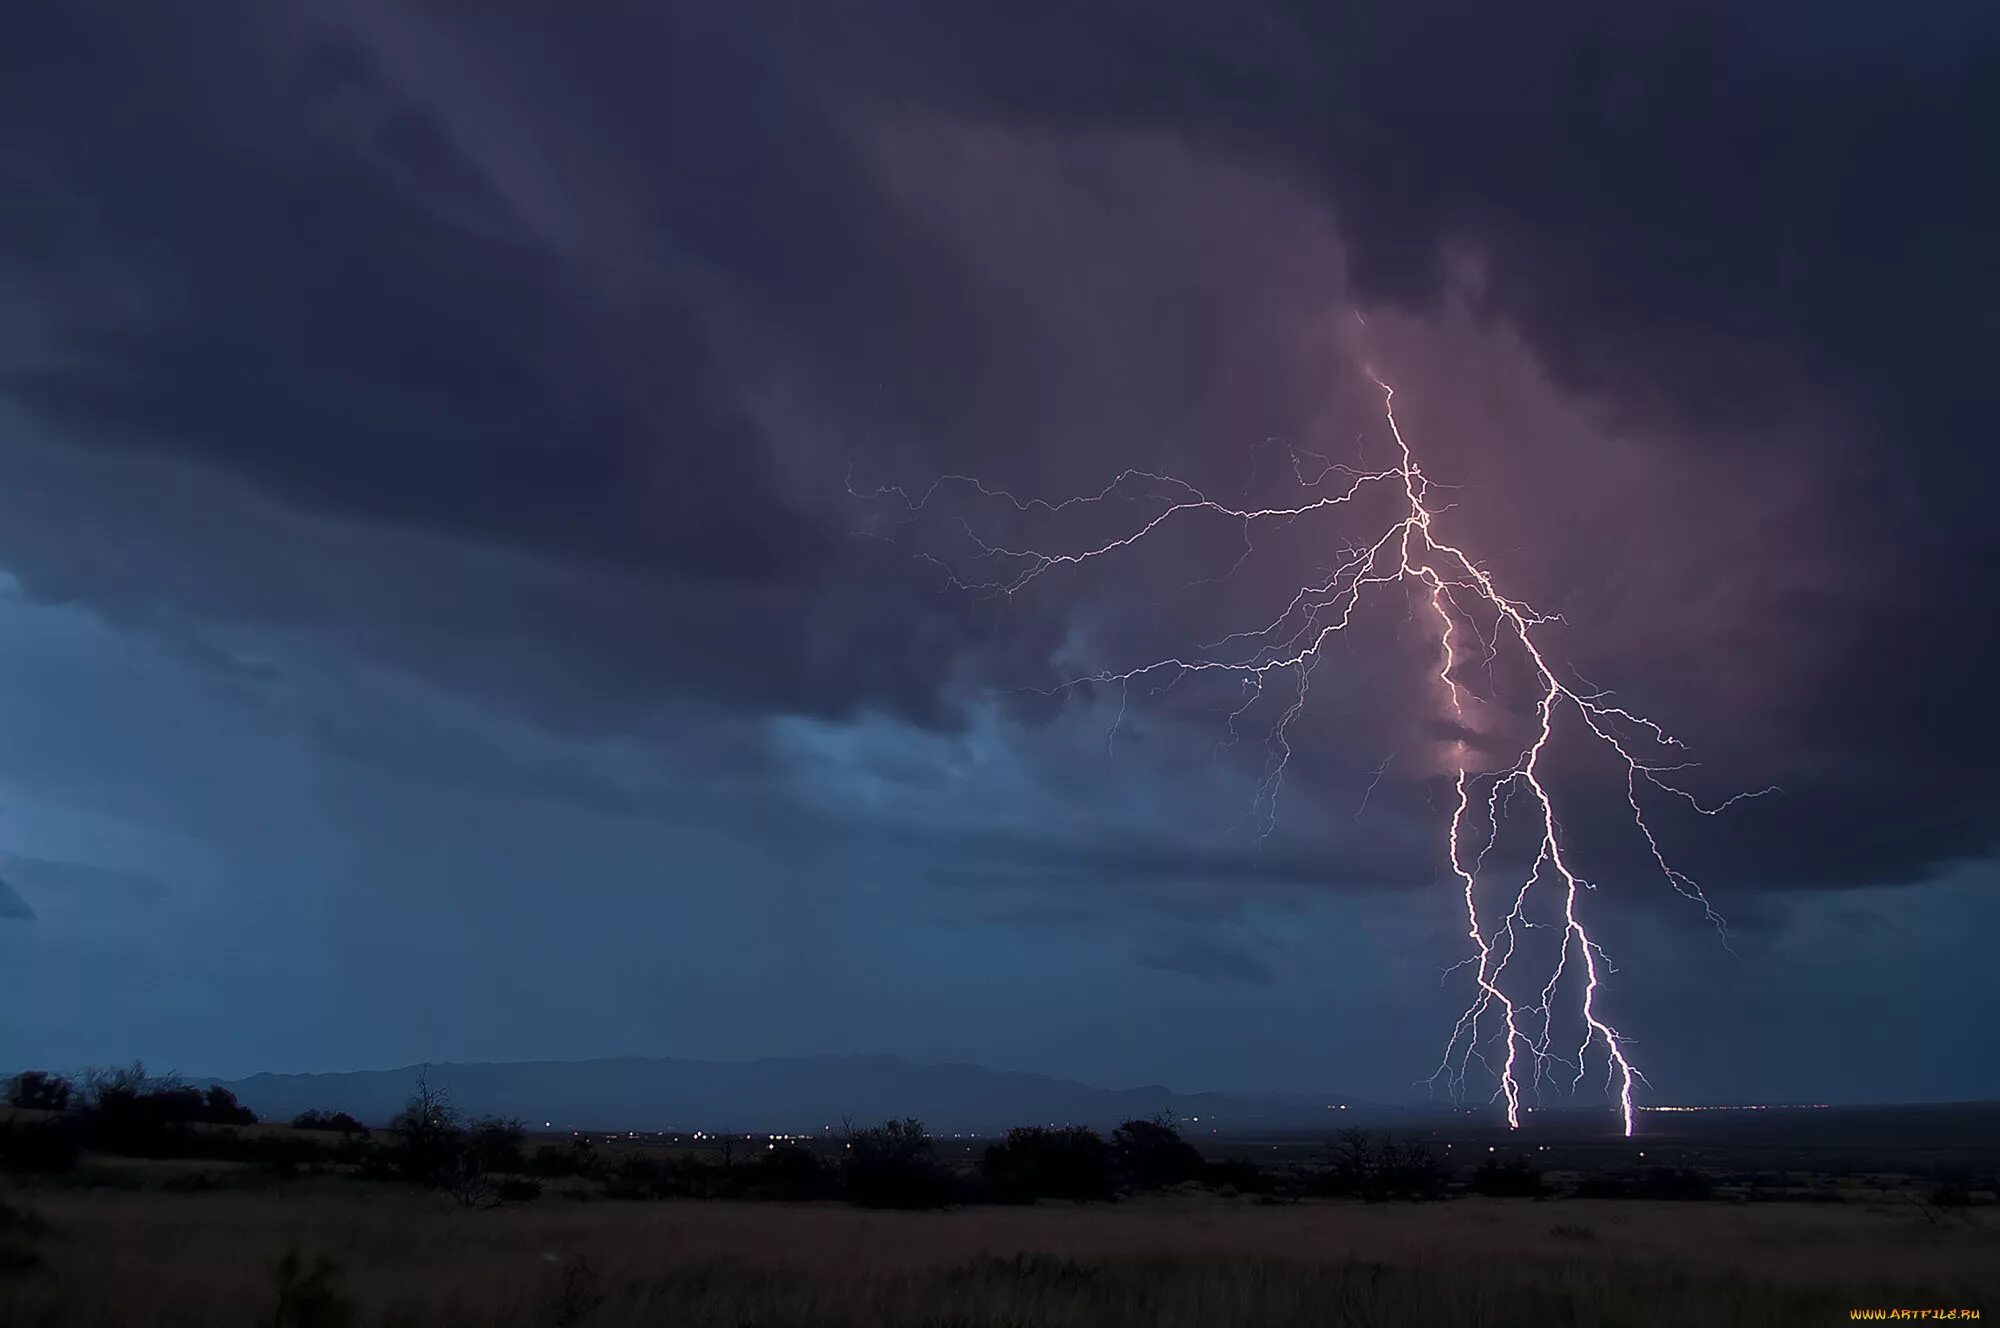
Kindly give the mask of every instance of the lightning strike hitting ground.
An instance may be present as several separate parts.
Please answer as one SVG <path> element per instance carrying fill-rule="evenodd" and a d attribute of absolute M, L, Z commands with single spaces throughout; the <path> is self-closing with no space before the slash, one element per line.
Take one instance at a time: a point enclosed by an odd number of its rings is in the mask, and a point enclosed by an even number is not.
<path fill-rule="evenodd" d="M 1728 944 L 1727 925 L 1695 881 L 1671 865 L 1645 814 L 1642 791 L 1657 790 L 1712 816 L 1739 800 L 1775 791 L 1767 787 L 1709 807 L 1667 777 L 1690 763 L 1670 759 L 1683 745 L 1655 722 L 1614 703 L 1604 690 L 1564 684 L 1544 653 L 1535 630 L 1557 620 L 1501 593 L 1487 570 L 1440 533 L 1429 481 L 1398 425 L 1393 388 L 1373 376 L 1397 459 L 1387 470 L 1361 471 L 1313 457 L 1324 468 L 1308 480 L 1296 453 L 1293 472 L 1304 487 L 1315 490 L 1337 473 L 1346 486 L 1293 506 L 1233 507 L 1170 475 L 1128 469 L 1097 493 L 1060 501 L 1024 500 L 969 475 L 944 475 L 917 497 L 892 485 L 856 497 L 897 499 L 914 518 L 950 486 L 1045 517 L 1126 497 L 1134 481 L 1160 486 L 1165 508 L 1128 531 L 1076 551 L 1054 553 L 989 543 L 960 519 L 983 564 L 1010 569 L 988 581 L 966 581 L 942 558 L 916 555 L 944 569 L 952 587 L 1014 595 L 1051 570 L 1081 564 L 1130 549 L 1178 517 L 1204 512 L 1241 522 L 1245 544 L 1231 574 L 1251 555 L 1251 529 L 1340 507 L 1379 487 L 1396 494 L 1399 514 L 1369 545 L 1354 548 L 1322 581 L 1301 587 L 1282 613 L 1259 629 L 1231 633 L 1202 647 L 1214 656 L 1162 658 L 1129 670 L 1092 672 L 1051 690 L 1066 691 L 1087 683 L 1118 683 L 1122 692 L 1115 736 L 1134 680 L 1165 675 L 1160 692 L 1190 675 L 1221 674 L 1242 679 L 1243 702 L 1229 713 L 1229 741 L 1273 674 L 1290 676 L 1296 689 L 1267 736 L 1268 761 L 1255 800 L 1263 834 L 1271 830 L 1290 752 L 1288 730 L 1305 705 L 1314 666 L 1331 637 L 1349 626 L 1367 589 L 1401 583 L 1413 587 L 1437 622 L 1437 685 L 1454 715 L 1463 717 L 1466 697 L 1454 673 L 1467 656 L 1462 633 L 1473 636 L 1489 666 L 1505 644 L 1519 649 L 1535 688 L 1532 733 L 1513 760 L 1497 770 L 1473 771 L 1464 741 L 1454 743 L 1455 801 L 1446 832 L 1449 867 L 1462 893 L 1469 953 L 1451 972 L 1471 967 L 1475 989 L 1430 1080 L 1461 1097 L 1474 1060 L 1492 1074 L 1510 1126 L 1518 1127 L 1525 1093 L 1538 1092 L 1552 1064 L 1572 1070 L 1570 1090 L 1579 1087 L 1597 1055 L 1627 1135 L 1634 1129 L 1634 1085 L 1646 1082 L 1601 1006 L 1609 960 L 1578 911 L 1582 891 L 1595 888 L 1572 868 L 1542 764 L 1560 716 L 1571 715 L 1621 763 L 1633 822 L 1670 887 L 1697 904 Z M 1527 874 L 1513 890 L 1494 891 L 1484 867 L 1512 800 L 1524 793 L 1537 842 Z M 1524 993 L 1515 967 L 1526 928 L 1557 926 L 1560 942 L 1542 983 Z M 1581 1035 L 1573 1051 L 1555 1049 L 1556 1006 L 1566 979 L 1575 990 Z M 1555 924 L 1529 921 L 1528 900 L 1538 890 L 1554 895 Z"/>

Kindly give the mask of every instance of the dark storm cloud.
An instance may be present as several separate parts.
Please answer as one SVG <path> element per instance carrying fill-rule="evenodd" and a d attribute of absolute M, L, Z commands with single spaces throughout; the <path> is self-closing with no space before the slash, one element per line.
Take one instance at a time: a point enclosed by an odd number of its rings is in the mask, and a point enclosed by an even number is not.
<path fill-rule="evenodd" d="M 1996 333 L 1992 264 L 1980 260 L 2000 213 L 1986 167 L 2000 143 L 2000 25 L 1982 4 L 1927 5 L 1925 21 L 1853 21 L 1820 5 L 1649 3 L 1612 8 L 1567 2 L 1518 12 L 1439 1 L 1330 8 L 1311 4 L 1190 5 L 981 3 L 944 10 L 888 1 L 801 13 L 869 93 L 1072 124 L 1155 123 L 1263 160 L 1282 159 L 1319 184 L 1337 211 L 1359 295 L 1423 304 L 1440 292 L 1442 244 L 1471 240 L 1484 256 L 1486 307 L 1525 326 L 1570 387 L 1608 389 L 1626 404 L 1703 418 L 1760 413 L 1798 380 L 1896 421 L 1905 446 L 1925 423 L 1967 423 L 1965 408 L 1983 397 L 1984 350 Z"/>
<path fill-rule="evenodd" d="M 1439 2 L 1359 7 L 985 4 L 941 10 L 880 3 L 868 39 L 829 43 L 867 95 L 1075 129 L 1111 123 L 1163 127 L 1224 151 L 1278 163 L 1319 190 L 1337 219 L 1356 297 L 1426 309 L 1453 286 L 1453 249 L 1476 252 L 1475 308 L 1520 329 L 1560 384 L 1597 402 L 1612 420 L 1665 422 L 1687 448 L 1757 446 L 1803 400 L 1827 427 L 1801 461 L 1829 491 L 1838 542 L 1800 551 L 1766 540 L 1757 556 L 1818 558 L 1845 571 L 1840 583 L 1774 605 L 1780 619 L 1821 661 L 1761 715 L 1744 715 L 1788 794 L 1742 810 L 1707 863 L 1773 883 L 1846 883 L 1907 878 L 1992 848 L 2000 795 L 1986 756 L 2000 735 L 1984 686 L 1994 653 L 2000 546 L 1993 539 L 1989 353 L 2000 339 L 2000 269 L 1989 253 L 2000 215 L 1990 162 L 2000 156 L 2000 26 L 1985 5 L 1927 6 L 1921 21 L 1849 19 L 1822 6 L 1554 5 L 1525 12 Z M 1685 535 L 1702 539 L 1698 507 Z"/>
<path fill-rule="evenodd" d="M 427 555 L 459 568 L 387 569 L 380 546 L 349 536 L 344 559 L 318 568 L 298 529 L 208 529 L 221 485 L 200 506 L 160 504 L 154 484 L 207 484 L 169 469 L 149 474 L 31 450 L 16 463 L 84 512 L 125 501 L 147 510 L 89 520 L 98 548 L 76 548 L 78 520 L 26 513 L 11 537 L 32 593 L 241 619 L 313 619 L 435 673 L 472 645 L 514 663 L 520 703 L 544 709 L 550 692 L 639 703 L 688 691 L 731 704 L 838 713 L 868 703 L 935 718 L 940 664 L 960 652 L 962 607 L 933 595 L 894 609 L 854 592 L 857 580 L 915 588 L 918 570 L 851 540 L 843 523 L 795 508 L 773 474 L 686 273 L 726 261 L 734 279 L 820 307 L 850 279 L 829 254 L 800 253 L 796 234 L 760 234 L 777 187 L 809 188 L 781 159 L 758 163 L 709 137 L 701 107 L 639 104 L 640 120 L 670 130 L 664 196 L 620 157 L 630 205 L 650 247 L 635 253 L 623 234 L 563 195 L 577 140 L 549 144 L 555 175 L 529 145 L 490 146 L 493 132 L 400 78 L 394 45 L 341 25 L 245 7 L 183 23 L 84 5 L 17 24 L 6 51 L 6 119 L 23 128 L 3 162 L 16 203 L 2 223 L 11 278 L 3 388 L 40 438 L 193 460 L 243 478 L 298 509 L 517 554 L 535 566 L 478 573 L 435 547 Z M 726 78 L 714 46 L 666 27 L 649 33 L 709 81 Z M 147 544 L 173 545 L 180 585 L 163 584 Z M 811 134 L 811 118 L 794 108 L 776 141 Z M 840 467 L 831 456 L 813 484 L 836 492 Z M 867 631 L 871 617 L 916 628 L 893 636 Z M 607 54 L 582 31 L 579 61 Z M 88 78 L 65 53 L 92 50 Z M 832 574 L 851 557 L 866 579 Z"/>
<path fill-rule="evenodd" d="M 52 176 L 9 210 L 8 248 L 52 261 L 58 283 L 108 258 L 122 268 L 153 268 L 164 307 L 143 323 L 73 329 L 52 363 L 11 369 L 6 389 L 42 418 L 81 437 L 163 448 L 237 469 L 303 506 L 550 552 L 750 581 L 797 574 L 818 549 L 809 531 L 774 508 L 744 424 L 711 387 L 715 371 L 699 327 L 664 301 L 646 307 L 628 334 L 646 338 L 652 389 L 675 403 L 675 419 L 653 420 L 610 379 L 616 371 L 552 241 L 517 219 L 430 119 L 398 99 L 354 45 L 322 39 L 290 59 L 271 59 L 271 21 L 251 9 L 201 22 L 198 60 L 162 59 L 191 33 L 177 20 L 79 7 L 38 13 L 10 40 L 9 119 L 39 126 L 21 150 Z M 450 204 L 512 226 L 481 233 L 426 205 L 365 153 L 379 154 Z M 349 126 L 330 120 L 343 97 L 377 105 L 377 116 Z M 60 52 L 89 47 L 95 82 L 82 81 Z"/>
<path fill-rule="evenodd" d="M 1099 610 L 1114 583 L 1086 579 L 1001 607 L 950 595 L 901 549 L 849 538 L 848 460 L 887 453 L 891 479 L 988 462 L 1061 493 L 1134 463 L 1240 473 L 1254 437 L 1315 413 L 1318 346 L 1282 344 L 1342 294 L 1324 259 L 1345 252 L 1350 297 L 1428 317 L 1450 297 L 1523 336 L 1535 361 L 1609 420 L 1659 430 L 1649 473 L 1730 474 L 1736 448 L 1811 469 L 1810 547 L 1751 531 L 1726 564 L 1666 582 L 1668 622 L 1759 558 L 1829 570 L 1811 589 L 1728 600 L 1704 642 L 1743 630 L 1730 670 L 1775 636 L 1802 656 L 1782 691 L 1702 698 L 1682 665 L 1629 666 L 1620 690 L 1685 698 L 1743 780 L 1787 789 L 1731 814 L 1703 865 L 1767 885 L 1899 881 L 1993 847 L 1996 721 L 1981 700 L 2000 557 L 1975 504 L 1992 475 L 1981 373 L 1995 337 L 1994 50 L 1990 20 L 1836 28 L 1823 8 L 1555 7 L 1530 14 L 1447 5 L 688 5 L 640 15 L 478 21 L 405 7 L 213 8 L 169 20 L 108 5 L 45 8 L 14 24 L 0 68 L 7 146 L 0 388 L 28 423 L 6 432 L 5 555 L 31 593 L 179 636 L 259 682 L 207 623 L 290 633 L 296 649 L 364 652 L 499 708 L 586 733 L 668 730 L 707 712 L 851 716 L 875 707 L 949 729 L 973 683 L 1047 684 L 1065 633 L 1091 627 L 1109 656 L 1152 639 Z M 1436 853 L 1405 836 L 1311 835 L 1248 854 L 1123 833 L 910 840 L 929 853 L 1100 890 L 1122 881 L 1382 885 L 1436 874 Z M 1586 524 L 1570 539 L 1525 486 L 1497 543 L 1562 587 L 1638 554 Z M 505 756 L 326 719 L 321 743 L 451 780 L 524 781 Z M 612 781 L 557 766 L 534 776 L 567 801 L 620 814 L 646 806 Z M 1721 508 L 1684 493 L 1632 518 L 1693 544 Z M 1301 788 L 1353 779 L 1299 756 Z"/>

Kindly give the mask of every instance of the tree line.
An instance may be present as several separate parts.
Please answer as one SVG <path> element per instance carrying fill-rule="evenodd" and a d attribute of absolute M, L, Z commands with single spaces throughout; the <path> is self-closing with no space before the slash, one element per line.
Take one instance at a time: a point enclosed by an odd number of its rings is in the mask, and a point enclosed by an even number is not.
<path fill-rule="evenodd" d="M 24 1112 L 0 1125 L 0 1165 L 13 1172 L 71 1171 L 87 1153 L 242 1161 L 282 1171 L 334 1168 L 440 1192 L 466 1208 L 532 1200 L 551 1179 L 580 1178 L 614 1199 L 720 1198 L 845 1201 L 866 1207 L 931 1208 L 973 1203 L 1112 1202 L 1124 1196 L 1191 1185 L 1279 1204 L 1314 1197 L 1415 1201 L 1440 1199 L 1457 1190 L 1499 1196 L 1537 1197 L 1548 1192 L 1542 1173 L 1525 1158 L 1487 1161 L 1468 1175 L 1456 1175 L 1429 1143 L 1350 1130 L 1331 1140 L 1311 1163 L 1273 1168 L 1238 1159 L 1208 1159 L 1186 1139 L 1172 1116 L 1128 1120 L 1107 1135 L 1082 1126 L 1014 1128 L 966 1165 L 944 1159 L 922 1121 L 906 1118 L 863 1127 L 847 1122 L 829 1150 L 778 1141 L 740 1156 L 726 1139 L 715 1150 L 664 1155 L 597 1147 L 585 1138 L 533 1145 L 518 1119 L 468 1118 L 422 1074 L 402 1111 L 379 1133 L 346 1112 L 307 1111 L 291 1120 L 292 1132 L 244 1131 L 258 1119 L 222 1086 L 199 1089 L 135 1065 L 68 1079 L 39 1070 L 17 1075 L 8 1085 L 8 1103 Z M 1663 1171 L 1636 1178 L 1646 1193 L 1700 1198 L 1707 1184 L 1697 1173 Z"/>

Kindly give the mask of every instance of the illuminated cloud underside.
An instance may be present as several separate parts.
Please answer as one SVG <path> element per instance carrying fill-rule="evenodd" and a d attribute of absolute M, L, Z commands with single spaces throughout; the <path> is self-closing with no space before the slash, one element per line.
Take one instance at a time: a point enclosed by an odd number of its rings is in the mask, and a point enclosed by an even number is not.
<path fill-rule="evenodd" d="M 1123 671 L 1105 670 L 1070 679 L 1053 690 L 1166 676 L 1162 689 L 1194 674 L 1235 675 L 1244 684 L 1244 701 L 1229 715 L 1230 727 L 1261 697 L 1272 674 L 1288 678 L 1294 691 L 1266 738 L 1269 759 L 1255 796 L 1261 833 L 1269 834 L 1291 749 L 1287 732 L 1307 702 L 1313 668 L 1332 636 L 1348 627 L 1369 587 L 1409 583 L 1420 591 L 1438 623 L 1438 683 L 1455 716 L 1464 718 L 1466 693 L 1454 674 L 1469 658 L 1466 636 L 1478 641 L 1488 665 L 1503 647 L 1517 649 L 1537 684 L 1533 733 L 1512 762 L 1496 770 L 1474 771 L 1464 741 L 1453 742 L 1455 802 L 1447 833 L 1450 868 L 1462 888 L 1471 953 L 1450 971 L 1472 968 L 1476 986 L 1431 1080 L 1461 1099 L 1475 1060 L 1491 1074 L 1510 1125 L 1518 1127 L 1525 1094 L 1538 1090 L 1553 1065 L 1570 1070 L 1572 1092 L 1600 1057 L 1626 1133 L 1634 1130 L 1634 1083 L 1645 1083 L 1621 1035 L 1600 1010 L 1609 960 L 1579 911 L 1580 890 L 1594 888 L 1573 869 L 1542 764 L 1560 716 L 1572 715 L 1622 763 L 1633 823 L 1668 884 L 1701 907 L 1727 944 L 1727 925 L 1695 881 L 1670 863 L 1645 814 L 1641 794 L 1647 787 L 1679 798 L 1708 816 L 1763 789 L 1708 806 L 1667 777 L 1690 764 L 1676 758 L 1683 745 L 1654 721 L 1612 702 L 1608 693 L 1564 684 L 1536 640 L 1535 629 L 1556 619 L 1500 592 L 1491 575 L 1468 552 L 1440 537 L 1428 479 L 1397 423 L 1392 387 L 1375 378 L 1398 461 L 1387 469 L 1365 472 L 1316 458 L 1325 468 L 1308 479 L 1294 461 L 1301 484 L 1316 490 L 1337 474 L 1347 486 L 1292 506 L 1238 507 L 1213 500 L 1193 485 L 1169 475 L 1127 469 L 1098 493 L 1055 502 L 1021 498 L 972 476 L 947 474 L 915 498 L 899 486 L 886 486 L 857 496 L 896 499 L 916 515 L 949 487 L 1008 502 L 1019 512 L 1051 514 L 1131 497 L 1126 486 L 1144 480 L 1167 488 L 1166 506 L 1137 527 L 1075 551 L 1055 552 L 991 544 L 966 527 L 984 562 L 1010 569 L 992 580 L 968 580 L 946 561 L 924 552 L 916 555 L 945 569 L 954 588 L 1013 596 L 1047 572 L 1132 549 L 1179 517 L 1201 511 L 1242 522 L 1246 560 L 1254 527 L 1335 509 L 1382 485 L 1401 492 L 1401 516 L 1318 583 L 1302 585 L 1282 613 L 1259 629 L 1231 633 L 1203 647 L 1223 654 L 1160 658 Z M 1527 875 L 1510 889 L 1497 886 L 1485 866 L 1515 794 L 1525 791 L 1538 842 Z M 1546 925 L 1528 920 L 1527 905 L 1538 888 L 1557 895 L 1561 944 L 1538 985 L 1522 981 L 1516 963 L 1525 929 Z M 1554 1044 L 1560 989 L 1571 973 L 1582 1033 L 1572 1055 Z"/>

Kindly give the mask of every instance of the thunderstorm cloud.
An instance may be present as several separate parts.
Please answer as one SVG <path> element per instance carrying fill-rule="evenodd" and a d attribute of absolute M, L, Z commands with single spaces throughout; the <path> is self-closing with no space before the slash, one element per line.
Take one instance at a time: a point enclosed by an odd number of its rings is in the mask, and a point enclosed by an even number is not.
<path fill-rule="evenodd" d="M 1485 9 L 1460 3 L 708 1 L 587 14 L 559 7 L 230 2 L 172 14 L 93 0 L 19 16 L 0 55 L 0 734 L 0 1065 L 145 1056 L 201 1072 L 555 1055 L 885 1050 L 1188 1087 L 1332 1088 L 1397 1097 L 1428 1070 L 1454 1011 L 1436 976 L 1463 953 L 1439 831 L 1443 732 L 1428 638 L 1397 591 L 1317 670 L 1269 835 L 1246 832 L 1267 753 L 1255 724 L 1232 741 L 1226 686 L 1055 686 L 1257 626 L 1366 526 L 1342 513 L 1258 530 L 1250 557 L 1229 522 L 1178 525 L 1156 553 L 1050 570 L 1010 597 L 954 590 L 983 536 L 1079 546 L 1107 528 L 955 492 L 920 521 L 873 491 L 960 473 L 1043 499 L 1098 492 L 1124 469 L 1174 473 L 1218 496 L 1296 492 L 1296 458 L 1382 464 L 1381 373 L 1459 537 L 1510 591 L 1549 613 L 1560 667 L 1657 718 L 1688 744 L 1701 797 L 1779 786 L 1713 820 L 1663 806 L 1660 828 L 1739 932 L 1732 956 L 1634 844 L 1621 784 L 1574 751 L 1572 835 L 1597 865 L 1632 1030 L 1690 1093 L 1868 1096 L 1800 993 L 1825 990 L 1862 1035 L 1942 1007 L 1947 1023 L 1907 1039 L 1907 1095 L 1994 1093 L 1993 1060 L 1944 1054 L 1992 986 L 1970 990 L 1971 941 L 1999 919 L 2000 729 L 1990 697 L 2000 565 L 1988 359 L 1999 338 L 2000 29 L 1987 5 L 1941 0 L 1916 18 L 1786 1 Z M 1928 967 L 1870 1003 L 1855 967 Z M 1091 510 L 1122 532 L 1143 502 Z"/>

